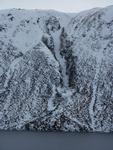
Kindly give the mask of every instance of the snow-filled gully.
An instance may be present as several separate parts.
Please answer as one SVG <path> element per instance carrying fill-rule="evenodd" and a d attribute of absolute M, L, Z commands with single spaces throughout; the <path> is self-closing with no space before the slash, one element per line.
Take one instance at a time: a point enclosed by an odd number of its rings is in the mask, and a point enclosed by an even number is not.
<path fill-rule="evenodd" d="M 55 55 L 60 65 L 62 72 L 63 80 L 63 84 L 65 88 L 68 88 L 68 77 L 66 73 L 66 65 L 65 58 L 61 56 L 60 51 L 60 40 L 61 30 L 58 31 L 52 34 L 52 36 L 54 40 L 54 44 L 55 48 L 54 46 L 55 54 Z"/>

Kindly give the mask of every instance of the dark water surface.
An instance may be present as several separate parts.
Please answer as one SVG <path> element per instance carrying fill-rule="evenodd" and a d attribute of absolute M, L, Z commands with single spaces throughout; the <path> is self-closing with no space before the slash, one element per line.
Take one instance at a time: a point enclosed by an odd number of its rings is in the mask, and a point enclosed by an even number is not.
<path fill-rule="evenodd" d="M 97 134 L 92 133 L 88 134 L 89 133 L 78 134 L 80 133 L 67 133 L 41 132 L 14 132 L 16 131 L 8 132 L 0 131 L 0 150 L 83 150 L 113 150 L 113 134 L 103 134 L 95 133 Z"/>

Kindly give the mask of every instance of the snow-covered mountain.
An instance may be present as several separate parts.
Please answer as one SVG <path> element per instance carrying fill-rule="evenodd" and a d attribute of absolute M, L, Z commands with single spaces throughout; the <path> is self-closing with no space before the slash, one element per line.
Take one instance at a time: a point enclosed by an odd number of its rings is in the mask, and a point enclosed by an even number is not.
<path fill-rule="evenodd" d="M 98 8 L 76 14 L 69 14 L 58 12 L 51 10 L 46 11 L 36 10 L 25 10 L 21 9 L 1 10 L 0 13 L 0 129 L 7 129 L 14 130 L 12 129 L 23 130 L 44 130 L 52 131 L 56 130 L 61 131 L 80 131 L 95 132 L 93 131 L 109 132 L 113 131 L 113 5 L 105 8 Z"/>

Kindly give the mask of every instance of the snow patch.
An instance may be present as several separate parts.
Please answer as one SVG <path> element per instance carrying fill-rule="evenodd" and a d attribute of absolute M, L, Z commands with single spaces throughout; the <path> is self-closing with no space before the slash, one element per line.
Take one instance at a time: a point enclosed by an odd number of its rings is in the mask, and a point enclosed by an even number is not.
<path fill-rule="evenodd" d="M 103 17 L 104 20 L 109 23 L 110 22 L 113 20 L 113 6 L 111 6 L 107 7 L 104 11 L 105 11 L 105 15 Z"/>

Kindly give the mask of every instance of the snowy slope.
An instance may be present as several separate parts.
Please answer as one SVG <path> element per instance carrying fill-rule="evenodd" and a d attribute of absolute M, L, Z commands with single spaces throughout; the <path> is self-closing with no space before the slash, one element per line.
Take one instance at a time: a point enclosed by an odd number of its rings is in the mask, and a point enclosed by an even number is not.
<path fill-rule="evenodd" d="M 97 8 L 76 14 L 63 13 L 52 10 L 45 11 L 39 10 L 27 10 L 21 9 L 1 10 L 0 13 L 0 129 L 7 129 L 48 130 L 75 131 L 101 131 L 108 132 L 113 131 L 113 62 L 113 5 L 105 8 Z"/>

